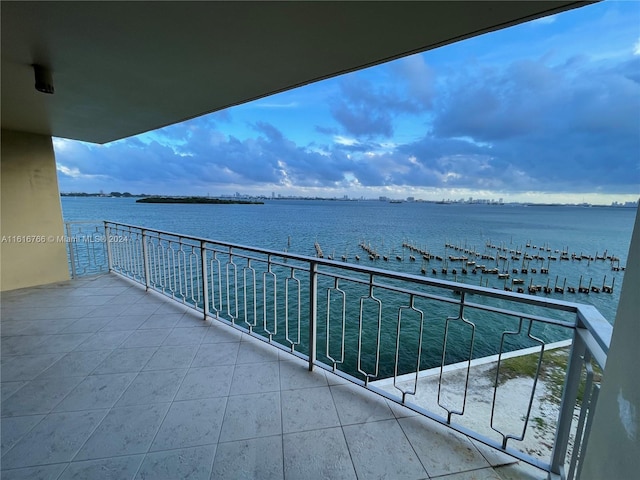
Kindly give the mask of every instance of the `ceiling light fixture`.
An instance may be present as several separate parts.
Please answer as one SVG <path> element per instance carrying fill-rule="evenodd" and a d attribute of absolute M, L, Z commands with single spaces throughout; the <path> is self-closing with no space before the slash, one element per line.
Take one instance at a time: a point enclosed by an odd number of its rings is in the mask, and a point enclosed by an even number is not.
<path fill-rule="evenodd" d="M 54 88 L 52 76 L 51 71 L 47 68 L 41 65 L 34 64 L 33 66 L 35 75 L 35 87 L 37 91 L 47 94 L 54 94 Z"/>

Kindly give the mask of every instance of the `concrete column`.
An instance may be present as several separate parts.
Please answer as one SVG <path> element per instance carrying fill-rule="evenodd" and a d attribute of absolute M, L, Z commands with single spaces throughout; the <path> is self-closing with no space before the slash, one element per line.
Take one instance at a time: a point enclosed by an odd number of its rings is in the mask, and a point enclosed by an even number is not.
<path fill-rule="evenodd" d="M 9 290 L 61 281 L 69 278 L 61 205 L 52 140 L 49 136 L 2 130 L 1 134 L 0 235 L 2 242 L 0 246 L 0 290 Z"/>
<path fill-rule="evenodd" d="M 618 479 L 622 480 L 640 478 L 640 288 L 640 213 L 637 212 L 621 294 L 612 336 L 611 344 L 593 424 L 584 462 L 581 479 L 586 480 Z"/>

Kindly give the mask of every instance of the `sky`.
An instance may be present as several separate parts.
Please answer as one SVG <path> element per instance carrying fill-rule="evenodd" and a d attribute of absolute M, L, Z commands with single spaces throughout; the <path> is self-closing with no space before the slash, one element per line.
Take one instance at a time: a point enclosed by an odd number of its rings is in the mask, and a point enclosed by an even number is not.
<path fill-rule="evenodd" d="M 468 198 L 526 202 L 601 203 L 637 201 L 640 196 L 640 0 L 607 1 L 541 19 L 278 94 L 133 137 L 103 145 L 54 138 L 60 192 L 122 192 L 168 195 L 283 195 L 364 198 L 388 197 L 433 200 Z"/>

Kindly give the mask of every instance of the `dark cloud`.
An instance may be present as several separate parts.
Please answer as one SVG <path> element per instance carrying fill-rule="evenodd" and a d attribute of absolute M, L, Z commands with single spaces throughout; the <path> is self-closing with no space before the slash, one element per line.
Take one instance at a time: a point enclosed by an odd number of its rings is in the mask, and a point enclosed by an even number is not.
<path fill-rule="evenodd" d="M 339 81 L 339 94 L 330 101 L 330 110 L 333 117 L 342 127 L 346 133 L 360 137 L 368 138 L 376 136 L 391 137 L 394 132 L 394 118 L 403 114 L 416 115 L 423 113 L 431 107 L 434 93 L 433 86 L 433 77 L 422 56 L 412 56 L 394 63 L 388 68 L 392 78 L 382 86 L 377 86 L 357 72 L 342 77 Z"/>
<path fill-rule="evenodd" d="M 497 178 L 502 178 L 503 188 L 510 190 L 518 189 L 580 191 L 598 186 L 617 192 L 637 193 L 640 180 L 640 86 L 631 73 L 636 61 L 606 67 L 590 66 L 582 58 L 558 67 L 550 67 L 539 61 L 518 61 L 503 69 L 484 69 L 461 76 L 455 84 L 450 85 L 445 99 L 439 103 L 434 122 L 434 136 L 467 138 L 490 147 L 490 164 L 496 168 Z"/>
<path fill-rule="evenodd" d="M 640 56 L 637 56 L 632 59 L 620 65 L 618 69 L 619 73 L 630 80 L 636 83 L 636 84 L 640 84 Z"/>
<path fill-rule="evenodd" d="M 330 127 L 326 126 L 316 125 L 314 128 L 315 131 L 322 134 L 327 135 L 336 135 L 340 133 L 339 129 L 335 127 Z"/>
<path fill-rule="evenodd" d="M 576 58 L 561 66 L 551 67 L 539 60 L 517 61 L 501 69 L 483 67 L 465 72 L 451 80 L 438 100 L 432 131 L 420 140 L 399 146 L 392 152 L 356 164 L 354 174 L 363 184 L 375 186 L 402 185 L 420 187 L 463 188 L 517 193 L 527 191 L 593 192 L 598 191 L 637 194 L 640 186 L 640 87 L 633 76 L 635 61 L 605 67 L 589 63 L 586 57 Z M 375 141 L 340 147 L 354 154 L 375 150 Z"/>
<path fill-rule="evenodd" d="M 404 93 L 409 100 L 407 111 L 411 113 L 418 113 L 432 108 L 435 95 L 436 95 L 435 82 L 435 75 L 433 71 L 426 62 L 424 55 L 413 55 L 394 62 L 390 65 L 390 69 L 394 76 L 394 83 L 404 89 Z"/>
<path fill-rule="evenodd" d="M 257 137 L 241 140 L 195 125 L 190 128 L 188 142 L 172 147 L 163 145 L 156 141 L 144 142 L 139 138 L 132 138 L 104 146 L 74 143 L 70 149 L 66 148 L 59 151 L 57 156 L 62 178 L 66 181 L 72 178 L 87 178 L 99 175 L 106 180 L 117 183 L 127 182 L 155 184 L 162 188 L 169 188 L 177 184 L 196 186 L 236 184 L 248 186 L 265 185 L 336 187 L 344 180 L 343 169 L 348 168 L 349 160 L 342 152 L 338 151 L 325 155 L 297 146 L 272 125 L 265 122 L 258 122 L 253 126 L 258 133 Z"/>
<path fill-rule="evenodd" d="M 499 70 L 485 67 L 466 72 L 453 82 L 449 82 L 439 101 L 434 124 L 434 132 L 437 136 L 448 137 L 469 137 L 482 142 L 491 142 L 528 134 L 545 127 L 545 114 L 557 101 L 558 93 L 554 84 L 553 72 L 536 62 L 525 61 L 515 63 L 505 70 Z"/>
<path fill-rule="evenodd" d="M 344 98 L 334 100 L 331 105 L 331 113 L 336 121 L 342 126 L 347 133 L 357 136 L 379 136 L 390 137 L 393 133 L 392 117 L 390 113 L 381 108 L 375 107 L 360 100 L 351 99 L 345 96 Z"/>

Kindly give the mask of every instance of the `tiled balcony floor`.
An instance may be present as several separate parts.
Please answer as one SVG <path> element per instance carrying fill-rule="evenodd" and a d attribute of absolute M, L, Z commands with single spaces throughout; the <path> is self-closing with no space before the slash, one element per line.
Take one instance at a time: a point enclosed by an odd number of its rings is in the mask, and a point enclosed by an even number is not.
<path fill-rule="evenodd" d="M 59 284 L 1 293 L 2 379 L 2 479 L 231 479 L 236 478 L 281 479 L 497 479 L 545 478 L 544 474 L 435 423 L 320 369 L 309 373 L 304 362 L 218 322 L 206 322 L 180 306 L 111 274 Z"/>

